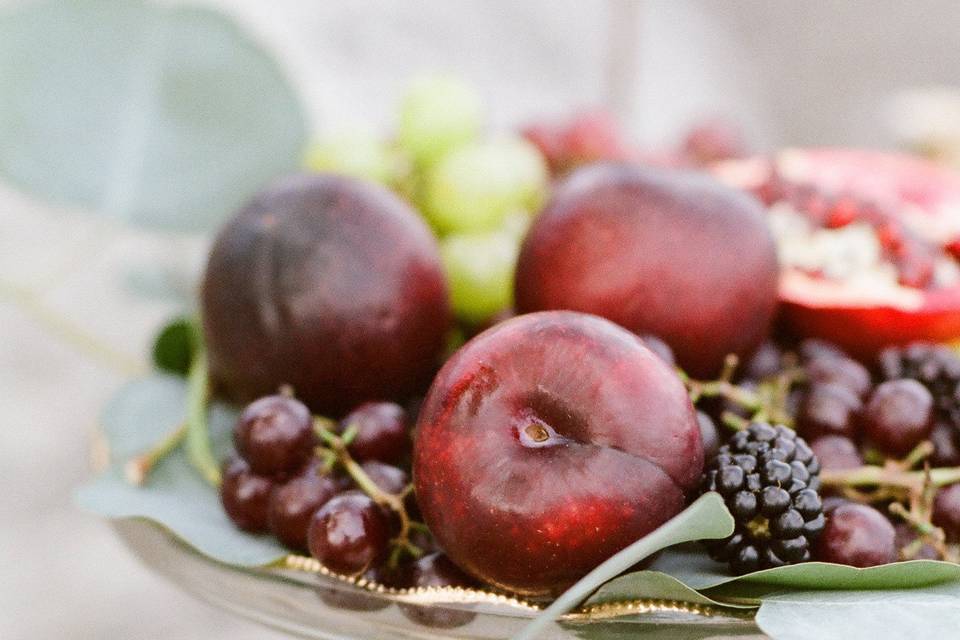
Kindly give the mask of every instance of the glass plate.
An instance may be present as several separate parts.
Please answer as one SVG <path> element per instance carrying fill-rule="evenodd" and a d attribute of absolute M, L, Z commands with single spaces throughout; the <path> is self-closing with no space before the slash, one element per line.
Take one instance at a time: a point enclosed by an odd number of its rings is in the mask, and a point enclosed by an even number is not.
<path fill-rule="evenodd" d="M 145 565 L 201 599 L 243 617 L 302 638 L 332 640 L 457 639 L 498 640 L 513 637 L 537 614 L 535 608 L 501 596 L 485 595 L 479 603 L 475 594 L 464 594 L 460 603 L 449 590 L 398 595 L 362 589 L 334 577 L 287 569 L 243 569 L 216 562 L 193 551 L 157 525 L 144 520 L 116 520 L 113 527 L 124 542 Z M 680 603 L 640 601 L 596 608 L 586 613 L 568 615 L 538 637 L 545 640 L 578 638 L 612 640 L 640 637 L 677 640 L 711 638 L 765 639 L 751 618 L 737 617 L 725 611 L 709 610 Z"/>

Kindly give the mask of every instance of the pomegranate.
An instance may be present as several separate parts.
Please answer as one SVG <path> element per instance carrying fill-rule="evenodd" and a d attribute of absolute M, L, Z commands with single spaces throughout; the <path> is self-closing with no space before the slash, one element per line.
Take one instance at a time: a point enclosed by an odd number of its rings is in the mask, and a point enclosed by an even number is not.
<path fill-rule="evenodd" d="M 767 207 L 770 227 L 777 242 L 782 268 L 779 285 L 783 322 L 788 330 L 802 337 L 817 337 L 833 341 L 854 355 L 871 359 L 882 346 L 920 340 L 944 342 L 960 338 L 960 191 L 960 176 L 927 161 L 906 155 L 851 149 L 788 149 L 772 156 L 722 162 L 713 168 L 718 177 L 759 197 Z"/>

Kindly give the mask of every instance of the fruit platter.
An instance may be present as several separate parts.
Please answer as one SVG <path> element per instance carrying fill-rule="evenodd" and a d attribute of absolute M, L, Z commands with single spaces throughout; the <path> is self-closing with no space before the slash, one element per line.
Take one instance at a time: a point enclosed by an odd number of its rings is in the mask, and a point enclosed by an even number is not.
<path fill-rule="evenodd" d="M 224 225 L 212 243 L 193 312 L 161 328 L 153 346 L 154 375 L 129 382 L 105 408 L 96 447 L 104 464 L 75 497 L 83 508 L 112 520 L 116 532 L 145 564 L 205 600 L 296 636 L 322 638 L 846 638 L 955 637 L 960 624 L 960 244 L 960 176 L 928 160 L 900 153 L 842 148 L 786 149 L 754 154 L 724 123 L 706 123 L 673 149 L 650 151 L 632 145 L 609 115 L 595 111 L 498 134 L 482 129 L 482 105 L 472 88 L 452 77 L 424 77 L 410 86 L 390 136 L 329 138 L 309 149 L 301 172 L 269 182 Z"/>

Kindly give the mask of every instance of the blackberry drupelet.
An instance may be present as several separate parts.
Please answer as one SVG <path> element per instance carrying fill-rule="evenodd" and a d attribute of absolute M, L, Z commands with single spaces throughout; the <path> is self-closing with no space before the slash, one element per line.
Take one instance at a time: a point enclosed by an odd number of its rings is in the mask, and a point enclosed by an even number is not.
<path fill-rule="evenodd" d="M 709 555 L 716 561 L 728 563 L 732 571 L 738 574 L 810 560 L 812 543 L 824 528 L 825 520 L 819 495 L 819 462 L 806 442 L 785 426 L 756 422 L 732 436 L 707 466 L 702 483 L 702 491 L 717 491 L 722 495 L 736 522 L 736 527 L 732 535 L 725 539 L 705 542 Z"/>

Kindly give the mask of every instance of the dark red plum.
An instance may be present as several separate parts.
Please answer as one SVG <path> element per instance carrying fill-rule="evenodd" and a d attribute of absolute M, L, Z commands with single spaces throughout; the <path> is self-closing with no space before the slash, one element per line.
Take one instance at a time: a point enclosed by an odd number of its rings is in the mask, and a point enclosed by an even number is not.
<path fill-rule="evenodd" d="M 226 224 L 214 243 L 203 282 L 201 296 L 204 333 L 212 377 L 221 391 L 236 400 L 248 400 L 277 391 L 282 384 L 290 384 L 301 399 L 316 412 L 337 417 L 363 401 L 403 399 L 426 387 L 437 367 L 450 323 L 448 294 L 435 239 L 416 213 L 396 195 L 374 184 L 341 176 L 315 174 L 290 176 L 268 187 Z"/>
<path fill-rule="evenodd" d="M 728 352 L 747 357 L 767 336 L 776 307 L 778 268 L 776 250 L 758 201 L 699 173 L 615 164 L 598 164 L 579 169 L 561 184 L 533 224 L 522 245 L 515 278 L 515 304 L 520 313 L 554 309 L 574 310 L 601 315 L 639 334 L 655 334 L 671 346 L 681 367 L 694 376 L 707 377 L 717 374 Z"/>
<path fill-rule="evenodd" d="M 703 447 L 696 417 L 685 388 L 673 369 L 645 346 L 639 337 L 601 318 L 574 312 L 546 312 L 522 315 L 498 325 L 471 340 L 447 362 L 432 385 L 420 414 L 414 448 L 413 469 L 417 498 L 425 520 L 450 559 L 473 576 L 498 587 L 522 594 L 559 593 L 608 557 L 657 528 L 684 508 L 686 492 L 696 487 L 703 465 Z"/>

